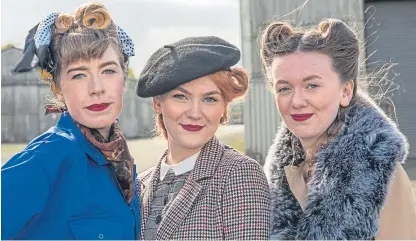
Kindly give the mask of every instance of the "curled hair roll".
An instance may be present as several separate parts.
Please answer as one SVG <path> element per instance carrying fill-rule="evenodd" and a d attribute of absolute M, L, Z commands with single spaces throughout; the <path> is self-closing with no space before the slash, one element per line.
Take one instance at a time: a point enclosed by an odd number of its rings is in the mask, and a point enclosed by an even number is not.
<path fill-rule="evenodd" d="M 63 33 L 68 32 L 69 29 L 74 25 L 75 19 L 73 14 L 67 13 L 63 13 L 59 15 L 55 21 L 55 29 L 57 33 Z"/>
<path fill-rule="evenodd" d="M 87 28 L 100 29 L 105 29 L 110 26 L 112 22 L 111 17 L 109 13 L 106 9 L 103 4 L 99 3 L 88 3 L 90 4 L 82 5 L 77 9 L 75 13 L 75 17 L 76 21 L 83 25 L 83 26 Z"/>

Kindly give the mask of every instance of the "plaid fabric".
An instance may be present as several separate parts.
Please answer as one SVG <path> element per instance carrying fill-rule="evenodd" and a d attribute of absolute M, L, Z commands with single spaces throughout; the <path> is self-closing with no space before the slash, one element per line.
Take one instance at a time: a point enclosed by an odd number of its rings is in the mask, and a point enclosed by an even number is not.
<path fill-rule="evenodd" d="M 270 193 L 265 175 L 260 165 L 255 161 L 223 145 L 215 137 L 204 146 L 198 159 L 186 182 L 173 201 L 160 222 L 155 239 L 161 240 L 172 239 L 237 239 L 264 240 L 269 238 L 270 224 Z M 161 162 L 165 156 L 166 152 L 157 165 L 157 166 L 140 175 L 137 185 L 141 185 L 141 228 L 145 231 L 149 218 L 152 200 L 154 199 L 156 187 L 158 182 Z M 143 232 L 141 238 L 144 239 Z"/>
<path fill-rule="evenodd" d="M 152 201 L 150 211 L 145 229 L 142 232 L 145 240 L 154 240 L 156 236 L 157 230 L 161 221 L 161 220 L 169 208 L 172 202 L 179 192 L 185 183 L 190 173 L 189 172 L 176 176 L 173 170 L 174 169 L 170 169 L 163 180 L 158 183 L 155 190 L 155 194 Z"/>

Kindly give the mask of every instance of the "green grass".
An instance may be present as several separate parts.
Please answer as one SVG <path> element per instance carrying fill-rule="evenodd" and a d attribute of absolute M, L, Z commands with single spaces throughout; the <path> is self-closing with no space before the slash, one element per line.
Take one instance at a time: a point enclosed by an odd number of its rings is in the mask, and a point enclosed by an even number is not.
<path fill-rule="evenodd" d="M 241 137 L 241 139 L 237 139 L 232 141 L 229 142 L 231 143 L 223 143 L 226 144 L 233 148 L 241 153 L 244 153 L 244 141 Z"/>
<path fill-rule="evenodd" d="M 131 153 L 136 160 L 136 164 L 138 164 L 138 168 L 139 172 L 143 171 L 152 166 L 157 162 L 159 157 L 160 153 L 155 153 L 156 151 L 161 152 L 164 150 L 165 146 L 162 146 L 159 142 L 155 142 L 150 146 L 152 147 L 150 153 L 154 154 L 152 155 L 146 154 L 146 150 L 150 150 L 147 145 L 143 145 L 143 141 L 137 140 L 128 141 Z M 227 135 L 219 138 L 223 143 L 235 149 L 241 153 L 244 153 L 244 141 L 242 132 L 237 134 Z M 1 157 L 2 165 L 8 160 L 16 153 L 24 149 L 27 144 L 1 144 Z M 411 181 L 415 191 L 416 191 L 416 179 Z"/>
<path fill-rule="evenodd" d="M 1 144 L 1 163 L 2 165 L 15 154 L 18 152 L 22 151 L 26 146 L 28 144 Z"/>
<path fill-rule="evenodd" d="M 18 152 L 22 150 L 26 147 L 26 144 L 1 144 L 1 151 L 7 153 L 14 153 Z"/>
<path fill-rule="evenodd" d="M 160 138 L 154 138 L 152 139 L 144 139 L 128 140 L 129 149 L 132 156 L 134 157 L 138 172 L 141 172 L 155 165 L 164 151 L 167 146 L 166 141 Z M 242 153 L 244 152 L 244 131 L 242 127 L 223 126 L 218 131 L 218 137 L 221 142 L 234 148 Z M 27 144 L 8 144 L 5 143 L 1 144 L 2 150 L 1 157 L 2 165 L 6 162 L 15 154 L 20 151 L 24 149 Z"/>

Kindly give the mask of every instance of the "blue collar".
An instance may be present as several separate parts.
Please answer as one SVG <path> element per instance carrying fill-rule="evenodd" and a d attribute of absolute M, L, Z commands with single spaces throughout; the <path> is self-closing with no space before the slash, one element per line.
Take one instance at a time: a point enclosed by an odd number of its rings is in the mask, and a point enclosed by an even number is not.
<path fill-rule="evenodd" d="M 86 153 L 91 159 L 99 165 L 104 165 L 108 164 L 108 162 L 100 151 L 100 150 L 96 148 L 93 144 L 91 144 L 81 132 L 68 112 L 67 113 L 66 111 L 62 113 L 60 118 L 56 126 L 57 128 L 70 132 L 76 137 L 76 141 L 78 142 L 80 146 Z"/>

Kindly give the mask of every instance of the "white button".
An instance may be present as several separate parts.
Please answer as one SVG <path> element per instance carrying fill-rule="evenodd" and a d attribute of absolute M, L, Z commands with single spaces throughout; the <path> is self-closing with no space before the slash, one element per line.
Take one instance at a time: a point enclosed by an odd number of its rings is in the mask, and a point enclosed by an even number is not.
<path fill-rule="evenodd" d="M 99 234 L 99 239 L 103 239 L 104 238 L 103 234 Z"/>

